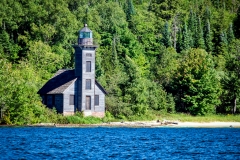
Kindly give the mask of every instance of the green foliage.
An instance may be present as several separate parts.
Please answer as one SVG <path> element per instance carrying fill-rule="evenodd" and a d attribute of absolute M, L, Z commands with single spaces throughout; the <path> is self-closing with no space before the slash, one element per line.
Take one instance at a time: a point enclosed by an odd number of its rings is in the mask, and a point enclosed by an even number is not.
<path fill-rule="evenodd" d="M 179 122 L 201 122 L 199 123 L 208 122 L 240 122 L 240 117 L 239 115 L 223 114 L 211 114 L 203 116 L 195 116 L 183 113 L 171 114 L 167 113 L 154 113 L 159 115 L 156 118 L 160 120 L 181 121 Z"/>
<path fill-rule="evenodd" d="M 240 50 L 239 45 L 240 47 L 240 42 L 239 40 L 235 40 L 230 46 L 230 53 L 229 51 L 227 55 L 226 53 L 226 69 L 224 78 L 222 82 L 225 90 L 225 94 L 227 97 L 224 102 L 225 104 L 229 104 L 226 106 L 231 106 L 231 111 L 232 113 L 236 113 L 237 108 L 236 103 L 238 96 L 239 98 L 240 91 L 239 89 L 240 83 L 239 79 L 240 75 L 240 64 L 239 60 L 240 54 Z M 226 112 L 226 109 L 225 110 Z"/>
<path fill-rule="evenodd" d="M 53 1 L 43 0 L 30 0 L 26 1 L 14 0 L 1 0 L 0 5 L 0 107 L 5 113 L 1 123 L 12 124 L 25 124 L 45 122 L 64 123 L 99 123 L 99 119 L 90 118 L 85 119 L 78 113 L 74 116 L 64 117 L 44 107 L 40 101 L 40 97 L 36 94 L 40 87 L 60 68 L 74 68 L 73 49 L 71 45 L 76 43 L 77 31 L 87 22 L 94 34 L 94 42 L 100 46 L 97 50 L 96 61 L 96 77 L 108 92 L 106 99 L 106 116 L 104 121 L 110 121 L 115 118 L 132 120 L 141 119 L 151 119 L 154 112 L 171 113 L 177 111 L 186 112 L 196 115 L 214 113 L 216 106 L 218 112 L 224 113 L 232 111 L 239 112 L 238 73 L 239 40 L 240 36 L 239 25 L 240 14 L 239 1 L 219 1 L 203 0 L 199 1 L 179 0 L 140 0 L 136 1 L 130 0 L 90 0 L 71 0 L 66 1 L 60 0 Z M 205 49 L 208 53 L 203 50 L 193 48 Z"/>
<path fill-rule="evenodd" d="M 108 111 L 105 112 L 105 117 L 101 120 L 106 123 L 107 122 L 113 121 L 114 120 L 114 116 Z"/>
<path fill-rule="evenodd" d="M 66 118 L 68 123 L 71 124 L 97 124 L 102 122 L 102 120 L 100 118 L 88 116 L 89 117 L 84 117 L 80 116 L 80 117 L 75 115 L 73 116 L 67 116 Z"/>
<path fill-rule="evenodd" d="M 154 65 L 156 68 L 156 72 L 155 74 L 157 81 L 165 87 L 167 87 L 172 81 L 179 64 L 178 59 L 179 56 L 177 52 L 172 48 L 162 48 L 162 52 L 159 59 L 158 59 Z"/>
<path fill-rule="evenodd" d="M 220 103 L 219 99 L 220 91 L 221 93 L 220 87 L 220 83 L 218 78 L 217 73 L 214 67 L 211 55 L 207 54 L 204 50 L 196 49 L 192 49 L 187 52 L 183 54 L 180 65 L 174 79 L 173 85 L 173 89 L 176 97 L 178 101 L 177 108 L 176 106 L 177 111 L 183 111 L 188 112 L 194 115 L 204 115 L 210 113 L 215 113 L 215 107 Z"/>
<path fill-rule="evenodd" d="M 234 27 L 234 32 L 236 36 L 236 38 L 240 38 L 240 6 L 237 11 L 237 14 L 233 22 L 235 23 L 233 23 Z"/>

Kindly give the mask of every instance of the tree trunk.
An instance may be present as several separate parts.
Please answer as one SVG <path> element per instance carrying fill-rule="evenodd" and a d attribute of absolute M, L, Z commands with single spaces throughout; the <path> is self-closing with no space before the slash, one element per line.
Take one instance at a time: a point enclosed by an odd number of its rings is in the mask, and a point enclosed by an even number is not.
<path fill-rule="evenodd" d="M 173 38 L 173 44 L 175 51 L 176 49 L 177 35 L 178 28 L 177 25 L 177 16 L 175 16 L 173 22 L 173 26 L 172 30 L 173 30 L 172 36 Z"/>
<path fill-rule="evenodd" d="M 236 110 L 236 100 L 237 102 L 236 97 L 235 95 L 233 100 L 233 104 L 232 108 L 233 106 L 232 110 L 232 114 L 235 114 Z"/>

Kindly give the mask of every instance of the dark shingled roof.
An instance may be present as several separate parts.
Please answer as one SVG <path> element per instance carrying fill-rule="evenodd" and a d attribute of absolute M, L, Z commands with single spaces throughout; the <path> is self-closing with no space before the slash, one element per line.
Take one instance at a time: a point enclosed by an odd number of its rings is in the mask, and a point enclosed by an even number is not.
<path fill-rule="evenodd" d="M 38 94 L 42 95 L 43 94 L 61 94 L 73 83 L 77 80 L 77 77 L 75 75 L 75 70 L 71 70 L 61 69 L 62 70 L 58 70 L 52 78 L 38 91 Z M 95 83 L 104 94 L 108 94 L 107 93 L 101 85 L 96 81 L 95 82 Z"/>
<path fill-rule="evenodd" d="M 74 70 L 68 70 L 60 69 L 62 70 L 58 70 L 54 76 L 38 91 L 38 94 L 60 94 L 64 92 L 72 83 L 76 81 L 77 78 L 76 78 L 74 74 Z"/>
<path fill-rule="evenodd" d="M 105 95 L 108 94 L 104 88 L 100 85 L 98 81 L 95 80 L 95 83 L 99 88 Z"/>

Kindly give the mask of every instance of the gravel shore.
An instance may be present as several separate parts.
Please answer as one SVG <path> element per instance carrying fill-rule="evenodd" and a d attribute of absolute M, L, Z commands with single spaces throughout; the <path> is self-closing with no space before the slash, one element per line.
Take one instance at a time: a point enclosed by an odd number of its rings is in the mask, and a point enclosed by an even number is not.
<path fill-rule="evenodd" d="M 177 127 L 182 128 L 182 127 L 201 128 L 229 128 L 227 127 L 234 128 L 240 128 L 240 122 L 202 122 L 204 123 L 196 122 L 186 122 L 168 121 L 161 121 L 163 122 L 157 121 L 136 121 L 134 122 L 113 122 L 97 124 L 74 124 L 54 124 L 55 127 Z"/>

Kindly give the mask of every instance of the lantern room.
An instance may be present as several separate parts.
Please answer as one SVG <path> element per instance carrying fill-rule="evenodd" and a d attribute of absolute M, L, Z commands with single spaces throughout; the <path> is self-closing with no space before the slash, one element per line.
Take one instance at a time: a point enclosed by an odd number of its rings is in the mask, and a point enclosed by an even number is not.
<path fill-rule="evenodd" d="M 93 45 L 93 41 L 92 32 L 87 26 L 87 24 L 84 24 L 84 27 L 79 31 L 78 42 L 79 45 Z"/>

